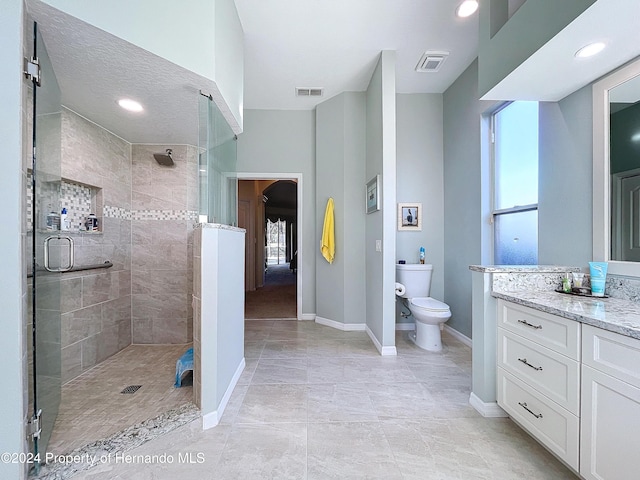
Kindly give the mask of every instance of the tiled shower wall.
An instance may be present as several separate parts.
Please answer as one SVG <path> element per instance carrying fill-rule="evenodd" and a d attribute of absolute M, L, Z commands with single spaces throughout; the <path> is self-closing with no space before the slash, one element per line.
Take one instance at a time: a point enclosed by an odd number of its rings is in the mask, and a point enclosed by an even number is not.
<path fill-rule="evenodd" d="M 100 233 L 70 233 L 75 242 L 75 266 L 103 263 L 108 260 L 114 263 L 112 268 L 62 274 L 61 290 L 62 310 L 62 381 L 66 382 L 131 344 L 131 218 L 115 218 L 105 215 L 100 220 L 102 227 Z M 70 181 L 94 186 L 101 189 L 103 205 L 128 211 L 131 207 L 131 145 L 125 141 L 71 111 L 63 109 L 62 120 L 62 177 Z"/>
<path fill-rule="evenodd" d="M 98 233 L 68 232 L 75 242 L 75 266 L 103 263 L 108 260 L 114 263 L 112 268 L 63 273 L 61 277 L 62 328 L 61 337 L 62 359 L 62 381 L 67 382 L 132 343 L 184 343 L 192 341 L 192 314 L 191 307 L 193 226 L 196 220 L 198 167 L 197 148 L 189 146 L 153 145 L 132 145 L 68 109 L 63 109 L 60 134 L 62 155 L 61 176 L 72 184 L 90 185 L 92 190 L 100 191 L 98 205 L 94 195 L 92 208 L 98 213 L 102 231 Z M 173 148 L 174 167 L 161 167 L 155 161 L 152 153 L 164 153 L 167 148 Z"/>
<path fill-rule="evenodd" d="M 151 145 L 132 145 L 132 307 L 133 343 L 157 344 L 162 343 L 183 343 L 191 341 L 193 316 L 191 301 L 193 278 L 193 235 L 198 203 L 197 189 L 198 169 L 197 148 L 191 146 Z M 159 165 L 153 158 L 153 153 L 163 153 L 170 147 L 175 164 L 170 167 Z"/>

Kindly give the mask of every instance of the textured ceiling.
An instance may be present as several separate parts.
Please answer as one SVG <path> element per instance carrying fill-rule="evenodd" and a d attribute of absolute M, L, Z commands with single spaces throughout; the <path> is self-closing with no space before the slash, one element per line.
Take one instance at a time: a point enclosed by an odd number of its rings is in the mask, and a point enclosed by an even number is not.
<path fill-rule="evenodd" d="M 38 23 L 60 87 L 63 105 L 132 143 L 198 144 L 198 103 L 200 99 L 199 89 L 211 94 L 213 82 L 157 56 L 38 1 L 31 1 L 28 6 L 29 13 Z M 116 102 L 124 96 L 141 102 L 145 108 L 144 112 L 136 114 L 127 112 L 119 107 Z"/>

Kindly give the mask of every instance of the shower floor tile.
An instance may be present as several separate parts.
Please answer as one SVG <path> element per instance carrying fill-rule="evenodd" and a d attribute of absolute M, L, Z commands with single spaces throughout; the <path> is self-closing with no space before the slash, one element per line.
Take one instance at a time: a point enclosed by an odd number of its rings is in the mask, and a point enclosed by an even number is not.
<path fill-rule="evenodd" d="M 67 453 L 77 448 L 115 433 L 174 408 L 193 401 L 193 390 L 191 385 L 185 385 L 180 388 L 174 388 L 176 361 L 192 344 L 180 345 L 131 345 L 95 367 L 63 385 L 59 412 L 48 447 L 48 451 L 55 454 Z M 119 393 L 125 388 L 133 385 L 143 385 L 134 394 Z"/>

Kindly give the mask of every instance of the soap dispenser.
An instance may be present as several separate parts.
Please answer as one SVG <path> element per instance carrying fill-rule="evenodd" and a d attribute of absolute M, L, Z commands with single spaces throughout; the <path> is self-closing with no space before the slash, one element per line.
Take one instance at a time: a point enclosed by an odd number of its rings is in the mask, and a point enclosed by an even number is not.
<path fill-rule="evenodd" d="M 65 231 L 69 230 L 69 222 L 67 218 L 67 209 L 63 207 L 61 212 L 60 219 L 60 229 Z"/>

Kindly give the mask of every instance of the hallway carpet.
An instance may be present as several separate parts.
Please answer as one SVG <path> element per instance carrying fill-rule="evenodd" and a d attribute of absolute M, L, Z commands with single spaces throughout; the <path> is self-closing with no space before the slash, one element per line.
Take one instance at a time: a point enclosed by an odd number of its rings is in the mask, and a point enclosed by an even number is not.
<path fill-rule="evenodd" d="M 297 319 L 297 313 L 296 283 L 297 277 L 290 269 L 288 264 L 282 264 L 278 265 L 269 265 L 266 273 L 264 286 L 254 291 L 245 292 L 245 319 Z"/>

